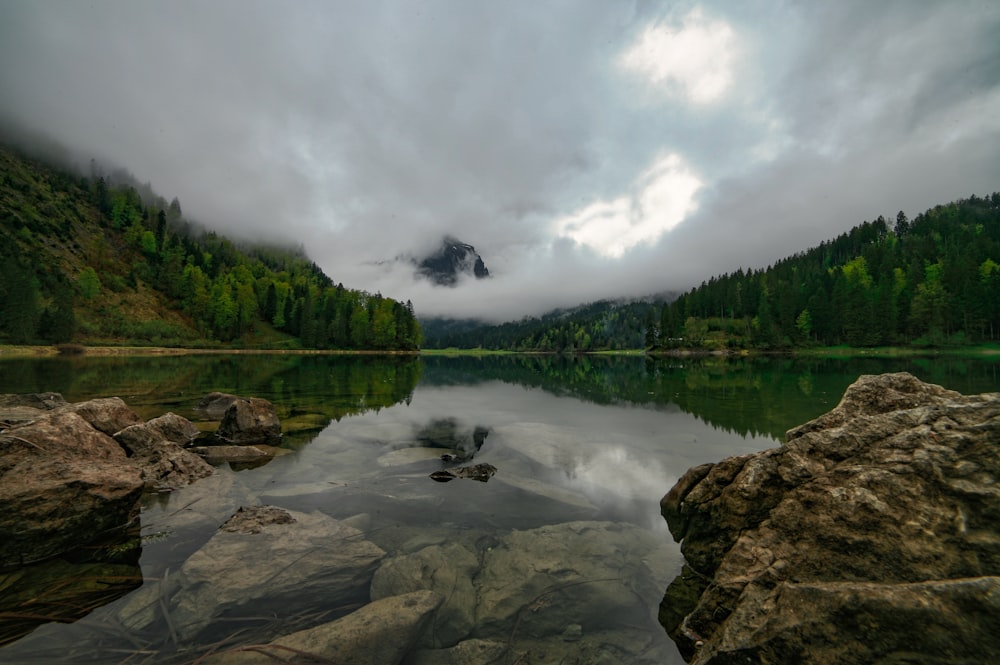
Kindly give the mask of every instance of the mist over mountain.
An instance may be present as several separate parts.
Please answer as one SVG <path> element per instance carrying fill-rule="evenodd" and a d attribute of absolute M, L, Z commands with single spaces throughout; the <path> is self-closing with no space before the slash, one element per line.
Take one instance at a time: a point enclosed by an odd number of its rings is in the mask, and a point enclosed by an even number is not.
<path fill-rule="evenodd" d="M 474 246 L 462 242 L 452 237 L 444 237 L 440 249 L 418 261 L 418 274 L 439 285 L 454 287 L 461 276 L 469 276 L 479 279 L 489 278 L 490 274 L 482 258 L 476 251 Z"/>

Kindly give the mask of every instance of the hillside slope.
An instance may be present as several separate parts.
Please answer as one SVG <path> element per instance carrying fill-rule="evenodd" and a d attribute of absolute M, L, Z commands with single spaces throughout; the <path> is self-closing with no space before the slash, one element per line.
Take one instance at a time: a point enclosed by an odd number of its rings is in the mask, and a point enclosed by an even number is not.
<path fill-rule="evenodd" d="M 300 251 L 240 245 L 186 221 L 176 198 L 170 203 L 126 177 L 84 176 L 34 160 L 11 148 L 0 146 L 0 343 L 60 343 L 213 346 L 227 345 L 289 348 L 414 349 L 421 343 L 421 330 L 410 305 L 335 284 Z"/>

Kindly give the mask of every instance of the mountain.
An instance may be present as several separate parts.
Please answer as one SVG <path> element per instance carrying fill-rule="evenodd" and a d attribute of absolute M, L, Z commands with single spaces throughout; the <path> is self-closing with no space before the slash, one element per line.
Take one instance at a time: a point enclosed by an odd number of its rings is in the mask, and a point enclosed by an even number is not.
<path fill-rule="evenodd" d="M 414 349 L 422 342 L 422 334 L 411 305 L 334 283 L 300 250 L 237 243 L 186 220 L 176 197 L 170 203 L 127 175 L 93 173 L 88 177 L 0 144 L 0 344 L 59 343 L 355 349 Z"/>
<path fill-rule="evenodd" d="M 417 266 L 417 273 L 439 285 L 452 287 L 456 285 L 460 277 L 464 275 L 473 276 L 477 279 L 489 278 L 490 274 L 482 258 L 476 251 L 473 246 L 450 237 L 445 237 L 438 250 L 418 261 Z"/>

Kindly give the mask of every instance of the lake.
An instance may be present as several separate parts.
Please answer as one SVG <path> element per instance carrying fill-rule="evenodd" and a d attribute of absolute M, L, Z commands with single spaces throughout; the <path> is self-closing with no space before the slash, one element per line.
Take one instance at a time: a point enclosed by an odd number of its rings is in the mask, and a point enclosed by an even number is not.
<path fill-rule="evenodd" d="M 215 426 L 194 408 L 201 397 L 214 390 L 273 401 L 283 424 L 285 454 L 253 468 L 219 467 L 215 476 L 178 491 L 144 498 L 141 537 L 0 576 L 0 663 L 177 663 L 338 618 L 368 601 L 368 595 L 384 597 L 422 587 L 448 591 L 432 636 L 438 648 L 475 636 L 510 647 L 502 662 L 683 663 L 657 620 L 658 602 L 683 561 L 659 514 L 658 500 L 690 466 L 779 445 L 785 431 L 830 410 L 858 375 L 902 371 L 964 393 L 1000 391 L 1000 361 L 957 357 L 870 359 L 563 357 L 540 356 L 426 357 L 232 355 L 0 358 L 0 393 L 60 392 L 69 402 L 117 395 L 146 419 L 172 411 L 210 430 Z M 194 575 L 191 563 L 235 507 L 261 503 L 349 526 L 353 534 L 385 552 L 373 582 L 364 579 L 364 598 L 254 591 L 219 610 L 227 589 L 214 589 L 195 603 L 141 616 L 139 598 L 154 598 L 163 609 Z M 466 478 L 436 483 L 429 475 L 447 467 L 489 463 L 497 470 L 485 483 Z M 230 562 L 253 573 L 271 562 Z"/>

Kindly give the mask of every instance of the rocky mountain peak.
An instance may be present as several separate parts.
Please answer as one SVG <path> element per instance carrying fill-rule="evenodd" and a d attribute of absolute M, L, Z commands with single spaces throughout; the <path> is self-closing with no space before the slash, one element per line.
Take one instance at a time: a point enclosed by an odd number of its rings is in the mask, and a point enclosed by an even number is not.
<path fill-rule="evenodd" d="M 472 245 L 462 242 L 452 237 L 445 237 L 440 246 L 435 252 L 419 260 L 417 264 L 417 273 L 440 285 L 447 286 L 455 286 L 461 275 L 472 275 L 478 279 L 487 278 L 490 274 L 483 260 Z"/>

